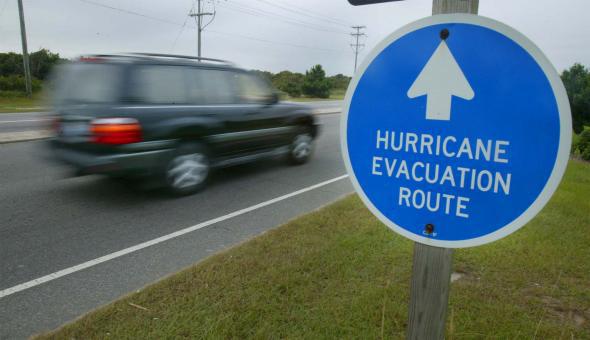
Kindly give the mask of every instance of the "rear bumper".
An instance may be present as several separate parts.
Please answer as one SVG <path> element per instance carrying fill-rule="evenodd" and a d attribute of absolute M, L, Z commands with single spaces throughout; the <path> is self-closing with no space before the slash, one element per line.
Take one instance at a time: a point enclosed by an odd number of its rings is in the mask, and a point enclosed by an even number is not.
<path fill-rule="evenodd" d="M 56 140 L 51 140 L 49 144 L 52 151 L 53 157 L 59 161 L 75 168 L 78 175 L 95 174 L 122 175 L 148 175 L 156 173 L 161 168 L 172 152 L 172 148 L 130 152 L 121 152 L 110 154 L 95 154 L 70 148 Z"/>

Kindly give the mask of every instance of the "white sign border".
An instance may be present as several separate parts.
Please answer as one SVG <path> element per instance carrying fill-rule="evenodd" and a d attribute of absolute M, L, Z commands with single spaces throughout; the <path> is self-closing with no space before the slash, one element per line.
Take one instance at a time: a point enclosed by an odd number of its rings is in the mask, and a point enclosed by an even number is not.
<path fill-rule="evenodd" d="M 355 74 L 346 92 L 340 126 L 342 154 L 346 168 L 355 189 L 364 203 L 375 216 L 388 227 L 399 234 L 414 241 L 431 246 L 449 248 L 464 248 L 482 245 L 498 240 L 518 230 L 539 213 L 553 195 L 561 180 L 568 164 L 572 137 L 572 127 L 570 107 L 566 91 L 558 73 L 546 56 L 535 44 L 522 34 L 511 27 L 493 19 L 471 14 L 441 14 L 421 19 L 406 25 L 395 31 L 379 43 L 366 57 Z M 539 65 L 545 74 L 550 84 L 556 99 L 560 118 L 560 136 L 557 156 L 549 179 L 538 197 L 521 215 L 508 224 L 492 233 L 479 237 L 465 240 L 455 241 L 439 240 L 414 234 L 392 222 L 377 209 L 365 194 L 356 177 L 350 162 L 347 139 L 347 125 L 350 105 L 357 86 L 364 73 L 376 57 L 380 55 L 383 50 L 400 38 L 416 30 L 429 26 L 440 24 L 451 24 L 460 23 L 477 25 L 496 31 L 511 39 L 528 52 Z"/>

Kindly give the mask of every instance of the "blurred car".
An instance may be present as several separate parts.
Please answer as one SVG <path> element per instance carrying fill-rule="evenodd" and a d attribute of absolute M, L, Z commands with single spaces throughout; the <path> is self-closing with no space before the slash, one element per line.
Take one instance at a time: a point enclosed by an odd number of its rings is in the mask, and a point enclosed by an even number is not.
<path fill-rule="evenodd" d="M 236 67 L 222 60 L 158 54 L 132 54 L 128 55 L 91 55 L 61 66 L 54 77 L 54 110 L 56 117 L 54 124 L 55 137 L 49 142 L 56 158 L 74 167 L 78 174 L 103 174 L 111 176 L 158 179 L 172 192 L 178 194 L 191 194 L 203 188 L 212 169 L 254 161 L 264 157 L 286 155 L 292 164 L 304 164 L 311 155 L 318 128 L 310 108 L 302 105 L 280 102 L 277 93 L 267 81 L 253 73 Z"/>

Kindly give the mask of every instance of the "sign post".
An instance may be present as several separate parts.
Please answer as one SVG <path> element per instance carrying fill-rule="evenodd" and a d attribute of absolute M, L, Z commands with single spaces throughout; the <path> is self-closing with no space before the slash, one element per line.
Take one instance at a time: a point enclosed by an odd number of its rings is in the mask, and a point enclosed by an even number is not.
<path fill-rule="evenodd" d="M 444 334 L 451 273 L 453 248 L 474 247 L 503 238 L 521 228 L 541 210 L 556 190 L 567 166 L 571 141 L 571 115 L 568 98 L 558 73 L 538 47 L 521 33 L 497 21 L 476 15 L 478 0 L 433 0 L 433 15 L 409 24 L 392 33 L 373 49 L 359 68 L 347 91 L 341 123 L 341 143 L 345 164 L 356 192 L 372 213 L 392 230 L 415 242 L 407 339 L 442 339 Z"/>
<path fill-rule="evenodd" d="M 413 267 L 410 292 L 410 301 L 408 311 L 409 315 L 407 333 L 407 339 L 443 339 L 444 335 L 452 267 L 452 261 L 453 249 L 447 248 L 433 247 L 416 242 L 414 246 Z"/>
<path fill-rule="evenodd" d="M 413 340 L 428 339 L 444 339 L 447 312 L 452 268 L 453 249 L 430 246 L 415 242 L 414 247 L 413 263 L 408 312 L 408 318 L 407 339 Z M 432 14 L 463 13 L 477 14 L 479 0 L 433 0 L 433 5 Z M 432 226 L 424 228 L 435 228 Z"/>

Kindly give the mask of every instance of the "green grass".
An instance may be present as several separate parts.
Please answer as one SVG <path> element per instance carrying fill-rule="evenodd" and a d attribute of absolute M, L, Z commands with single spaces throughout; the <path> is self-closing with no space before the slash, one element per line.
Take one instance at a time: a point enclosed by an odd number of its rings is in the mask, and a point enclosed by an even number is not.
<path fill-rule="evenodd" d="M 13 112 L 23 112 L 38 111 L 42 105 L 43 101 L 43 95 L 39 93 L 34 93 L 32 98 L 27 97 L 24 93 L 12 92 L 0 92 L 0 113 Z"/>
<path fill-rule="evenodd" d="M 40 338 L 63 339 L 127 338 L 148 339 L 179 338 L 306 338 L 310 339 L 337 338 L 404 338 L 406 325 L 412 257 L 412 243 L 388 230 L 372 216 L 355 195 L 302 217 L 243 244 L 207 259 L 197 265 L 87 315 L 77 321 Z M 573 160 L 559 189 L 545 209 L 529 224 L 516 233 L 489 245 L 455 251 L 454 270 L 462 274 L 462 278 L 452 284 L 447 329 L 447 339 L 551 339 L 590 338 L 590 164 Z"/>

